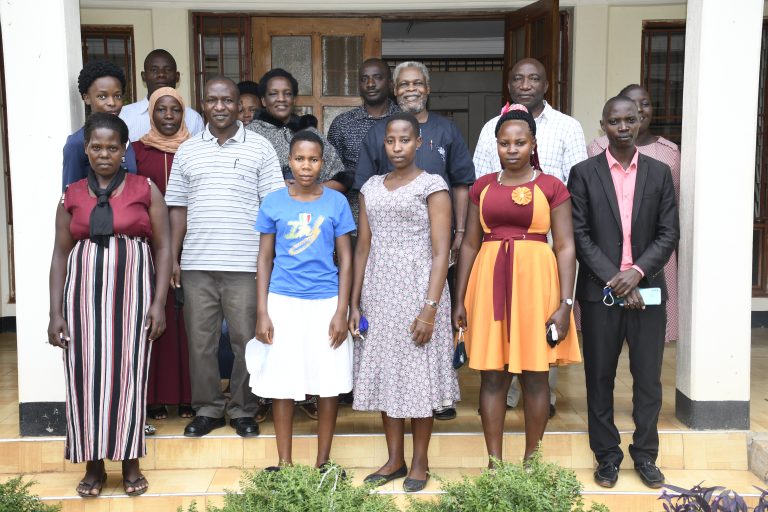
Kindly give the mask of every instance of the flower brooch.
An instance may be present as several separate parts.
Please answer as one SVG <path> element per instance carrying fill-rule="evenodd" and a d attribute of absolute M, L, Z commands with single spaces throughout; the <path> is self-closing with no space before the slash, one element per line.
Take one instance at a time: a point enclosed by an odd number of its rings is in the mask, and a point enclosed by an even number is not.
<path fill-rule="evenodd" d="M 532 192 L 528 187 L 522 186 L 514 189 L 511 194 L 511 197 L 514 203 L 523 206 L 528 205 L 532 200 Z"/>

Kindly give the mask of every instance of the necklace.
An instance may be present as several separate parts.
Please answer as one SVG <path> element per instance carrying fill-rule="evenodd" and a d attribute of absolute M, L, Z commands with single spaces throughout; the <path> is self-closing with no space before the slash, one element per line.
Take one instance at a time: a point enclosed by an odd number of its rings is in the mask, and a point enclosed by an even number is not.
<path fill-rule="evenodd" d="M 502 185 L 501 181 L 504 170 L 503 169 L 498 172 L 497 177 L 497 184 Z M 532 175 L 529 181 L 529 182 L 534 180 L 536 175 L 536 169 L 532 167 Z"/>

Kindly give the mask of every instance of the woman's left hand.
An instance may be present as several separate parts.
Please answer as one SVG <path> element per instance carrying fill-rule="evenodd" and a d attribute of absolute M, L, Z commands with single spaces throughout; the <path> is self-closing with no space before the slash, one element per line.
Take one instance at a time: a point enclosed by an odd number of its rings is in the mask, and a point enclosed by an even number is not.
<path fill-rule="evenodd" d="M 571 308 L 565 304 L 561 304 L 559 308 L 552 314 L 545 324 L 547 327 L 552 324 L 554 324 L 558 334 L 558 344 L 565 338 L 568 333 L 570 324 L 570 318 Z"/>
<path fill-rule="evenodd" d="M 433 332 L 436 313 L 436 310 L 430 306 L 425 305 L 419 314 L 410 326 L 409 331 L 412 335 L 412 339 L 418 347 L 419 346 L 423 345 L 431 340 Z"/>
<path fill-rule="evenodd" d="M 147 315 L 146 328 L 149 331 L 148 336 L 148 340 L 153 341 L 160 337 L 164 332 L 166 328 L 166 324 L 164 307 L 156 303 L 153 303 Z"/>
<path fill-rule="evenodd" d="M 349 328 L 346 316 L 341 311 L 334 314 L 330 324 L 328 333 L 329 335 L 330 346 L 335 349 L 342 345 L 347 338 L 349 330 Z"/>

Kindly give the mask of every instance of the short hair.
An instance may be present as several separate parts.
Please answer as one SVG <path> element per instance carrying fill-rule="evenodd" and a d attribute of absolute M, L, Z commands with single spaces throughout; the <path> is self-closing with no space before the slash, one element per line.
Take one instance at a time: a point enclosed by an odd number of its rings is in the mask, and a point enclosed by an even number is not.
<path fill-rule="evenodd" d="M 90 61 L 84 65 L 78 76 L 78 89 L 81 95 L 86 94 L 89 88 L 97 79 L 108 76 L 116 78 L 120 82 L 123 92 L 126 86 L 126 80 L 125 75 L 122 69 L 110 61 L 104 60 L 98 60 L 96 61 Z"/>
<path fill-rule="evenodd" d="M 260 98 L 265 96 L 268 84 L 271 79 L 280 77 L 287 79 L 290 83 L 294 97 L 298 95 L 299 85 L 295 77 L 289 72 L 282 68 L 274 68 L 263 74 L 258 83 L 258 95 Z"/>
<path fill-rule="evenodd" d="M 633 90 L 639 89 L 645 91 L 645 88 L 638 84 L 634 83 L 626 86 L 619 91 L 618 96 L 627 96 L 628 93 Z"/>
<path fill-rule="evenodd" d="M 414 130 L 416 136 L 419 137 L 421 133 L 420 124 L 416 118 L 412 113 L 406 112 L 399 112 L 392 115 L 388 118 L 385 125 L 385 132 L 393 122 L 398 121 L 403 121 L 407 122 L 411 124 Z"/>
<path fill-rule="evenodd" d="M 536 136 L 536 127 L 535 120 L 531 114 L 526 110 L 519 109 L 515 109 L 507 112 L 500 117 L 496 125 L 494 133 L 497 136 L 503 124 L 509 121 L 523 121 L 527 123 L 531 132 L 534 137 Z"/>
<path fill-rule="evenodd" d="M 260 97 L 258 88 L 259 84 L 255 82 L 249 80 L 245 80 L 238 83 L 237 84 L 238 89 L 241 96 L 245 94 L 250 94 L 257 97 Z"/>
<path fill-rule="evenodd" d="M 237 95 L 238 99 L 239 99 L 240 92 L 238 87 L 236 83 L 230 78 L 226 76 L 222 75 L 214 75 L 206 80 L 203 90 L 205 91 L 209 83 L 216 82 L 221 82 L 230 84 L 234 89 Z"/>
<path fill-rule="evenodd" d="M 154 49 L 149 52 L 145 58 L 143 66 L 145 71 L 150 60 L 154 57 L 164 57 L 168 59 L 172 63 L 174 67 L 178 69 L 177 64 L 174 58 L 171 53 L 164 49 Z"/>
<path fill-rule="evenodd" d="M 391 81 L 392 79 L 392 71 L 388 64 L 384 60 L 380 58 L 372 57 L 374 58 L 369 58 L 362 62 L 360 67 L 360 71 L 362 71 L 362 68 L 368 65 L 373 64 L 377 64 L 381 66 L 385 70 L 386 78 Z"/>
<path fill-rule="evenodd" d="M 400 74 L 404 68 L 415 68 L 419 70 L 423 75 L 425 79 L 426 85 L 429 86 L 430 81 L 429 70 L 423 63 L 415 61 L 406 61 L 397 65 L 393 73 L 394 82 L 396 84 Z"/>
<path fill-rule="evenodd" d="M 633 100 L 627 96 L 622 95 L 618 95 L 609 99 L 605 104 L 602 111 L 601 117 L 604 119 L 606 116 L 609 108 L 611 108 L 615 103 L 626 102 L 630 103 L 637 111 L 637 106 L 634 100 Z"/>
<path fill-rule="evenodd" d="M 321 155 L 324 150 L 324 144 L 322 138 L 316 133 L 308 129 L 304 129 L 299 131 L 294 134 L 290 142 L 289 147 L 289 153 L 291 153 L 295 144 L 302 141 L 310 142 L 315 143 L 319 145 L 321 150 Z"/>
<path fill-rule="evenodd" d="M 129 137 L 129 131 L 125 122 L 116 115 L 101 112 L 97 112 L 90 115 L 87 119 L 84 126 L 84 138 L 86 142 L 90 141 L 93 132 L 97 129 L 104 128 L 112 130 L 119 134 L 120 140 L 123 145 L 127 144 Z"/>

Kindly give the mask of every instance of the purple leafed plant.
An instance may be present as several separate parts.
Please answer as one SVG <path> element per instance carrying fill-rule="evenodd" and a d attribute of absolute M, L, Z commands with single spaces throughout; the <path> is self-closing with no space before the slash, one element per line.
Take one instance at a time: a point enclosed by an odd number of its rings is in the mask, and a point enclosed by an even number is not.
<path fill-rule="evenodd" d="M 720 486 L 702 487 L 703 481 L 690 489 L 683 488 L 671 485 L 664 485 L 671 493 L 665 489 L 659 498 L 663 502 L 664 512 L 750 512 L 745 500 L 737 493 Z M 768 512 L 768 491 L 755 487 L 761 494 L 758 503 L 752 512 Z"/>

